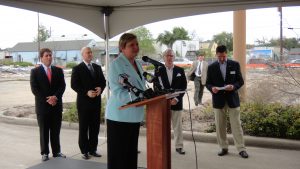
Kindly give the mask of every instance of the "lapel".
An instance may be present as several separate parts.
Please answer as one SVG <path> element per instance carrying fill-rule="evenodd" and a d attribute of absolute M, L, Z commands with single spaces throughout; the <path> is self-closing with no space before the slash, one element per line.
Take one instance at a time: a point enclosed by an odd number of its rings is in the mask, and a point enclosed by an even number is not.
<path fill-rule="evenodd" d="M 230 74 L 230 72 L 232 69 L 232 64 L 231 60 L 227 59 L 226 73 L 226 75 L 225 82 L 227 80 Z"/>
<path fill-rule="evenodd" d="M 177 78 L 177 75 L 179 72 L 175 65 L 174 65 L 172 78 L 172 82 L 171 82 L 170 86 L 174 86 L 172 85 L 174 84 L 176 79 L 174 78 Z"/>
<path fill-rule="evenodd" d="M 198 61 L 199 60 L 197 60 L 193 62 L 192 72 L 195 73 L 196 69 L 197 69 Z"/>
<path fill-rule="evenodd" d="M 219 62 L 217 60 L 215 63 L 216 70 L 217 72 L 216 71 L 217 75 L 218 76 L 221 78 L 218 78 L 223 80 L 221 81 L 225 82 L 225 80 L 223 78 L 220 68 Z M 228 62 L 227 61 L 227 63 L 228 63 Z M 226 67 L 226 69 L 227 69 L 227 68 Z M 227 73 L 227 72 L 226 71 L 226 73 Z"/>
<path fill-rule="evenodd" d="M 136 61 L 135 61 L 140 74 L 141 74 L 142 80 L 140 77 L 137 72 L 127 58 L 121 53 L 119 57 L 120 57 L 120 58 L 124 64 L 126 70 L 126 74 L 128 74 L 131 78 L 132 76 L 134 80 L 135 78 L 138 83 L 140 89 L 144 89 L 145 87 L 144 83 L 143 82 L 143 77 L 142 75 L 143 71 L 141 65 Z"/>
<path fill-rule="evenodd" d="M 171 84 L 170 84 L 168 79 L 167 70 L 165 66 L 163 67 L 161 67 L 159 72 L 160 72 L 161 75 L 159 76 L 161 77 L 164 88 L 168 89 L 171 88 Z"/>
<path fill-rule="evenodd" d="M 84 62 L 81 63 L 82 68 L 86 73 L 86 75 L 87 73 L 89 77 L 93 79 L 93 76 L 92 76 L 90 71 Z M 93 69 L 94 67 L 92 63 Z M 94 70 L 95 72 L 95 69 Z"/>

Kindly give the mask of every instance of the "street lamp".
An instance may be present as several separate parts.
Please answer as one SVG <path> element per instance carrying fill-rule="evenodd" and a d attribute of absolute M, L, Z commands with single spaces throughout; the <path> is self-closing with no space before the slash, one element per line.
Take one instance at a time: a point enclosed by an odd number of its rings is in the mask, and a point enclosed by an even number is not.
<path fill-rule="evenodd" d="M 296 29 L 300 29 L 300 28 L 289 27 L 287 28 L 291 30 Z"/>

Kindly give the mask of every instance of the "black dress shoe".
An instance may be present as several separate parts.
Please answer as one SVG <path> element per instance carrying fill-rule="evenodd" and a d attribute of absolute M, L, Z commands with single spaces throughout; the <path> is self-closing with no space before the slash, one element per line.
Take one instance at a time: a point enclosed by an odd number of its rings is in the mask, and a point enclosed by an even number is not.
<path fill-rule="evenodd" d="M 89 153 L 84 153 L 83 155 L 82 153 L 82 158 L 86 160 L 87 160 L 91 157 L 87 154 Z"/>
<path fill-rule="evenodd" d="M 102 155 L 101 155 L 96 152 L 90 152 L 90 155 L 96 157 L 102 157 Z"/>
<path fill-rule="evenodd" d="M 65 155 L 61 153 L 58 153 L 52 156 L 55 158 L 57 157 L 66 158 L 66 155 Z"/>
<path fill-rule="evenodd" d="M 238 153 L 240 154 L 239 155 L 243 158 L 248 158 L 249 156 L 246 151 L 242 151 Z"/>
<path fill-rule="evenodd" d="M 42 161 L 48 161 L 49 159 L 49 158 L 47 154 L 43 154 L 42 157 Z"/>
<path fill-rule="evenodd" d="M 228 149 L 222 149 L 220 150 L 222 151 L 218 152 L 218 156 L 223 156 L 227 154 L 228 154 Z"/>
<path fill-rule="evenodd" d="M 186 152 L 182 149 L 184 148 L 176 148 L 176 152 L 182 155 L 186 154 L 184 153 Z"/>

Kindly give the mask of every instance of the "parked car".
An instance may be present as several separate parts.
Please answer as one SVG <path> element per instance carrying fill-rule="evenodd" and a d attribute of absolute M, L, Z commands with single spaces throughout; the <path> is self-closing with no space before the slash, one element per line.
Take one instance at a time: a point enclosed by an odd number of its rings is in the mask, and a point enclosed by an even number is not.
<path fill-rule="evenodd" d="M 296 59 L 289 61 L 289 62 L 284 64 L 284 67 L 289 68 L 300 68 L 300 59 Z"/>
<path fill-rule="evenodd" d="M 186 67 L 184 68 L 188 67 L 191 67 L 193 63 L 193 61 L 190 61 L 190 60 L 186 58 L 176 57 L 174 61 L 174 65 L 181 67 Z M 164 61 L 162 60 L 159 61 L 164 64 Z"/>
<path fill-rule="evenodd" d="M 292 60 L 288 63 L 295 63 L 300 64 L 300 59 L 295 59 L 293 60 Z"/>

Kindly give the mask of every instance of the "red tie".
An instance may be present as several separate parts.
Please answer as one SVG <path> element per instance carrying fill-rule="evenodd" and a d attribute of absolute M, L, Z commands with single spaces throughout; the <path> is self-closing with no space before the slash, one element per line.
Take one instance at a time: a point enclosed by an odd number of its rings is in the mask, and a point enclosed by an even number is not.
<path fill-rule="evenodd" d="M 49 82 L 50 84 L 51 82 L 51 70 L 49 66 L 47 69 L 47 75 Z"/>

